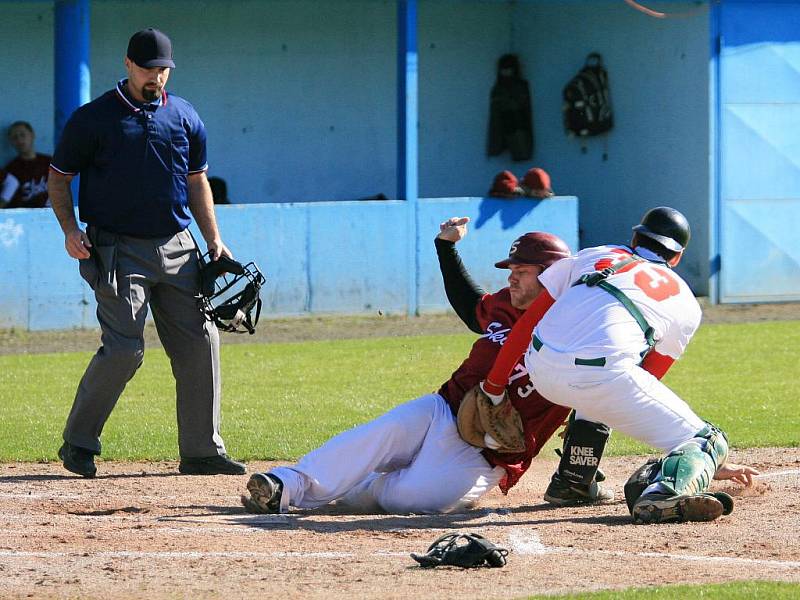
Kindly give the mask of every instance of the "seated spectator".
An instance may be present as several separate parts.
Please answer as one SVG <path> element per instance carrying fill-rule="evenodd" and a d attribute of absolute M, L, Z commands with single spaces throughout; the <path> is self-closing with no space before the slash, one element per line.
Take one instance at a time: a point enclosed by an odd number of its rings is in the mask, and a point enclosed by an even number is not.
<path fill-rule="evenodd" d="M 550 177 L 547 172 L 540 168 L 535 167 L 528 170 L 524 176 L 521 185 L 524 195 L 528 197 L 541 198 L 545 198 L 552 197 L 554 194 L 551 188 L 551 182 Z"/>
<path fill-rule="evenodd" d="M 5 208 L 41 208 L 49 205 L 47 190 L 47 182 L 51 155 L 37 154 L 34 149 L 35 133 L 30 123 L 23 121 L 16 121 L 8 128 L 8 139 L 19 155 L 5 166 L 4 170 L 14 176 L 19 181 L 19 187 Z"/>
<path fill-rule="evenodd" d="M 523 190 L 519 184 L 516 176 L 508 170 L 504 170 L 496 175 L 490 190 L 487 196 L 506 198 L 511 198 L 523 196 Z"/>
<path fill-rule="evenodd" d="M 5 208 L 8 203 L 14 195 L 19 186 L 18 180 L 12 175 L 7 173 L 0 168 L 0 208 Z"/>
<path fill-rule="evenodd" d="M 227 194 L 227 184 L 223 178 L 213 176 L 207 178 L 211 189 L 214 204 L 231 204 Z"/>

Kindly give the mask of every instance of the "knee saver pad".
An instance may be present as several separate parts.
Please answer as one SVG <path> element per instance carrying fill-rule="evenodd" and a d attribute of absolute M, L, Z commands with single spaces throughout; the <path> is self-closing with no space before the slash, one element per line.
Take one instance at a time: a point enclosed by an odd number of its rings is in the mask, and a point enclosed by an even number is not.
<path fill-rule="evenodd" d="M 726 436 L 720 429 L 708 423 L 695 437 L 679 445 L 661 460 L 659 470 L 652 482 L 659 482 L 676 495 L 703 493 L 707 490 L 717 469 L 726 462 L 728 454 L 728 445 Z"/>
<path fill-rule="evenodd" d="M 589 485 L 594 480 L 611 431 L 607 425 L 574 418 L 575 413 L 572 412 L 565 433 L 562 455 L 558 468 L 557 473 L 562 479 L 574 484 Z"/>

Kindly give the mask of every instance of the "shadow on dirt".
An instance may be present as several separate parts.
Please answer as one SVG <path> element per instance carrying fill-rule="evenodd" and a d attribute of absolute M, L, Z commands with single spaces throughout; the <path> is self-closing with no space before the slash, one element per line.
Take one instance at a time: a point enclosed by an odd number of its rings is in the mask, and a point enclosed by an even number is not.
<path fill-rule="evenodd" d="M 61 474 L 40 474 L 10 475 L 0 476 L 0 483 L 19 483 L 29 481 L 64 481 L 73 479 L 78 480 L 85 479 L 84 477 L 67 472 Z M 177 472 L 171 473 L 147 472 L 131 473 L 101 474 L 91 479 L 98 479 L 96 480 L 109 479 L 147 478 L 154 477 L 184 477 Z"/>
<path fill-rule="evenodd" d="M 378 516 L 361 516 L 352 520 L 332 522 L 328 520 L 316 520 L 313 515 L 298 515 L 286 515 L 282 522 L 275 519 L 265 519 L 255 515 L 246 519 L 233 519 L 228 522 L 261 529 L 278 530 L 301 529 L 322 533 L 334 533 L 362 531 L 366 532 L 375 531 L 403 533 L 412 530 L 441 529 L 467 530 L 484 528 L 488 525 L 499 527 L 533 526 L 557 523 L 579 523 L 606 526 L 631 525 L 630 517 L 626 514 L 617 516 L 573 516 L 533 519 L 522 518 L 518 514 L 516 518 L 486 519 L 482 515 L 460 514 L 452 515 Z"/>
<path fill-rule="evenodd" d="M 80 477 L 69 473 L 65 473 L 63 474 L 48 474 L 44 475 L 30 474 L 22 475 L 0 476 L 0 483 L 12 483 L 34 482 L 39 481 L 43 482 L 54 481 L 63 481 L 71 479 L 80 479 Z"/>
<path fill-rule="evenodd" d="M 173 509 L 190 511 L 186 514 L 160 517 L 159 521 L 198 523 L 198 518 L 228 517 L 222 520 L 230 524 L 244 527 L 276 531 L 289 530 L 305 530 L 320 533 L 365 532 L 377 531 L 402 534 L 411 530 L 452 529 L 468 530 L 474 528 L 531 526 L 559 523 L 587 524 L 610 527 L 631 524 L 630 517 L 620 501 L 620 515 L 577 515 L 569 513 L 570 508 L 553 507 L 549 505 L 534 505 L 495 509 L 479 509 L 463 513 L 442 515 L 401 515 L 359 514 L 330 507 L 313 511 L 296 511 L 284 514 L 249 514 L 240 506 L 213 506 L 191 505 L 169 507 Z"/>

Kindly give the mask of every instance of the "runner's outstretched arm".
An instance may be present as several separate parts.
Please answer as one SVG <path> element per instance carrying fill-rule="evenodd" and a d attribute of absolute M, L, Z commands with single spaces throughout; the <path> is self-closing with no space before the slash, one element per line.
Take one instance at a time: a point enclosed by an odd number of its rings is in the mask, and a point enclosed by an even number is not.
<path fill-rule="evenodd" d="M 547 290 L 543 290 L 514 325 L 506 341 L 498 355 L 492 368 L 482 385 L 483 389 L 487 394 L 502 395 L 511 372 L 520 357 L 531 343 L 532 333 L 535 327 L 555 301 Z"/>

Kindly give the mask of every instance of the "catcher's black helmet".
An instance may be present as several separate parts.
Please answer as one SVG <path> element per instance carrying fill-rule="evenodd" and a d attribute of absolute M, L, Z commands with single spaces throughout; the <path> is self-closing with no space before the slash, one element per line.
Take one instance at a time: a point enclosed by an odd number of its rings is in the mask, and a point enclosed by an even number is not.
<path fill-rule="evenodd" d="M 197 299 L 199 308 L 207 320 L 214 322 L 220 330 L 235 333 L 254 333 L 260 314 L 262 302 L 259 295 L 260 289 L 266 280 L 253 261 L 244 265 L 223 255 L 215 261 L 211 260 L 209 252 L 200 257 L 200 270 L 201 292 Z M 252 313 L 255 308 L 254 318 Z"/>
<path fill-rule="evenodd" d="M 657 207 L 650 210 L 644 215 L 640 224 L 633 227 L 633 231 L 656 241 L 669 250 L 675 252 L 679 252 L 685 248 L 689 241 L 691 235 L 689 223 L 682 213 L 670 207 Z"/>

